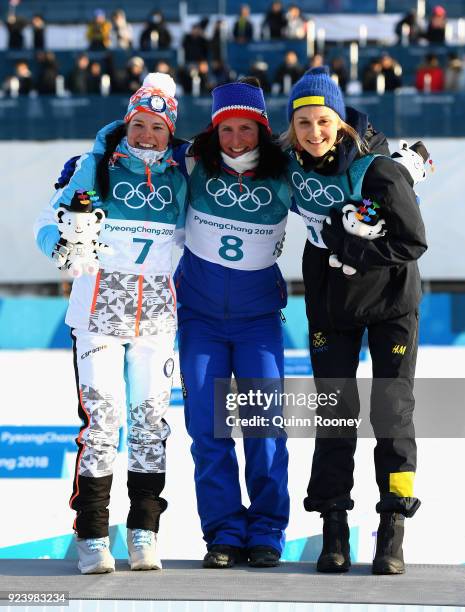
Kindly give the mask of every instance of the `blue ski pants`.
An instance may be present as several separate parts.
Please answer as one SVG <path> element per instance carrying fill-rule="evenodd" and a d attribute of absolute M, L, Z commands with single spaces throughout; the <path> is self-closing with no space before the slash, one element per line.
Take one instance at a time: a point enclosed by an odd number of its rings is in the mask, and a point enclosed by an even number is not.
<path fill-rule="evenodd" d="M 279 313 L 244 319 L 213 319 L 181 306 L 179 310 L 179 353 L 185 405 L 185 418 L 187 430 L 193 441 L 191 450 L 195 466 L 195 481 L 198 511 L 207 548 L 217 544 L 224 544 L 245 548 L 261 545 L 269 546 L 281 552 L 285 541 L 285 530 L 289 520 L 288 467 L 288 456 L 285 436 L 261 438 L 243 437 L 245 460 L 245 480 L 250 501 L 248 509 L 242 502 L 235 442 L 232 438 L 214 438 L 214 407 L 215 379 L 246 378 L 267 378 L 282 379 L 284 375 L 284 357 L 282 327 Z"/>

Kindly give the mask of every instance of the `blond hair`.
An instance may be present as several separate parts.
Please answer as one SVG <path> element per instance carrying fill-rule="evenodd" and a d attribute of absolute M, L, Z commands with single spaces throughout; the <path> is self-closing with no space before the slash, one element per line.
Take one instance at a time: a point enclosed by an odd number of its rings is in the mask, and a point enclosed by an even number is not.
<path fill-rule="evenodd" d="M 361 155 L 367 154 L 369 150 L 367 143 L 357 132 L 354 128 L 341 119 L 341 124 L 337 134 L 337 136 L 335 144 L 339 144 L 345 137 L 351 138 L 357 147 L 358 151 Z M 295 131 L 293 117 L 287 130 L 280 135 L 279 141 L 282 147 L 286 149 L 290 147 L 295 148 L 298 146 L 298 140 Z"/>

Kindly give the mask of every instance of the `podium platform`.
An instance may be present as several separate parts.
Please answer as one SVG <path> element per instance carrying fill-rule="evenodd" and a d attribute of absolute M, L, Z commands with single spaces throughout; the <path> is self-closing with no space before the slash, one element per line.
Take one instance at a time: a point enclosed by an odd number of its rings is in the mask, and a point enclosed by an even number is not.
<path fill-rule="evenodd" d="M 68 560 L 2 559 L 0 563 L 0 591 L 67 591 L 71 600 L 181 601 L 240 602 L 277 602 L 435 606 L 465 606 L 465 567 L 454 565 L 408 565 L 406 574 L 399 576 L 372 576 L 368 564 L 355 564 L 347 574 L 335 575 L 317 573 L 313 563 L 282 563 L 280 567 L 263 570 L 241 565 L 225 570 L 204 570 L 200 561 L 165 560 L 163 571 L 131 572 L 124 560 L 117 561 L 116 572 L 111 574 L 82 576 L 78 572 L 75 561 Z"/>

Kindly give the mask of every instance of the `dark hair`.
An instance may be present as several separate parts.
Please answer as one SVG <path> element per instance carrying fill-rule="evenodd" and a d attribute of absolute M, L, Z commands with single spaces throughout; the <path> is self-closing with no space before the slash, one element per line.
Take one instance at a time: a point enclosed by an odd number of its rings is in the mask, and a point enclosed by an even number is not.
<path fill-rule="evenodd" d="M 288 157 L 282 150 L 276 139 L 271 135 L 264 125 L 258 123 L 259 136 L 258 137 L 259 161 L 257 166 L 254 170 L 254 179 L 265 179 L 272 178 L 277 179 L 281 177 L 285 174 L 289 161 Z M 218 177 L 221 171 L 222 158 L 219 140 L 218 127 L 213 127 L 211 123 L 204 131 L 195 137 L 192 146 L 192 153 L 203 165 L 207 173 L 211 177 Z"/>
<path fill-rule="evenodd" d="M 240 78 L 236 81 L 239 83 L 243 83 L 248 84 L 254 86 L 258 88 L 261 88 L 261 84 L 259 79 L 255 76 L 245 76 Z"/>
<path fill-rule="evenodd" d="M 112 131 L 107 134 L 105 138 L 106 145 L 105 152 L 97 165 L 97 170 L 96 175 L 100 198 L 103 202 L 107 197 L 109 192 L 109 174 L 108 167 L 109 161 L 116 148 L 127 132 L 127 127 L 125 123 L 118 126 Z"/>

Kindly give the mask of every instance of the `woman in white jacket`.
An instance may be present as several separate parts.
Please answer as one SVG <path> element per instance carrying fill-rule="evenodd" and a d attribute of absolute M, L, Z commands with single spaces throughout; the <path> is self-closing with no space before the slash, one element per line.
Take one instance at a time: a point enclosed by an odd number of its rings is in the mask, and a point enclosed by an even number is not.
<path fill-rule="evenodd" d="M 70 505 L 76 512 L 75 528 L 81 573 L 100 573 L 114 571 L 114 560 L 109 550 L 108 509 L 114 461 L 117 453 L 121 410 L 125 408 L 127 391 L 129 408 L 128 441 L 128 489 L 130 508 L 127 522 L 130 569 L 154 569 L 162 567 L 155 550 L 160 515 L 168 503 L 160 496 L 165 484 L 165 444 L 170 431 L 164 418 L 169 402 L 174 364 L 173 353 L 176 328 L 176 300 L 171 278 L 171 253 L 176 225 L 183 225 L 186 184 L 170 153 L 177 114 L 174 80 L 158 73 L 147 76 L 143 85 L 130 99 L 125 121 L 106 133 L 106 147 L 104 155 L 88 154 L 82 156 L 68 185 L 58 191 L 36 225 L 36 243 L 46 255 L 54 259 L 59 251 L 67 256 L 74 248 L 60 239 L 59 225 L 55 220 L 55 208 L 69 205 L 78 190 L 96 191 L 101 201 L 94 203 L 106 213 L 99 239 L 112 249 L 99 255 L 100 268 L 96 276 L 84 275 L 74 281 L 65 322 L 72 328 L 74 358 L 80 415 L 83 422 L 77 441 L 79 449 Z M 124 380 L 125 370 L 129 381 L 126 391 Z"/>

